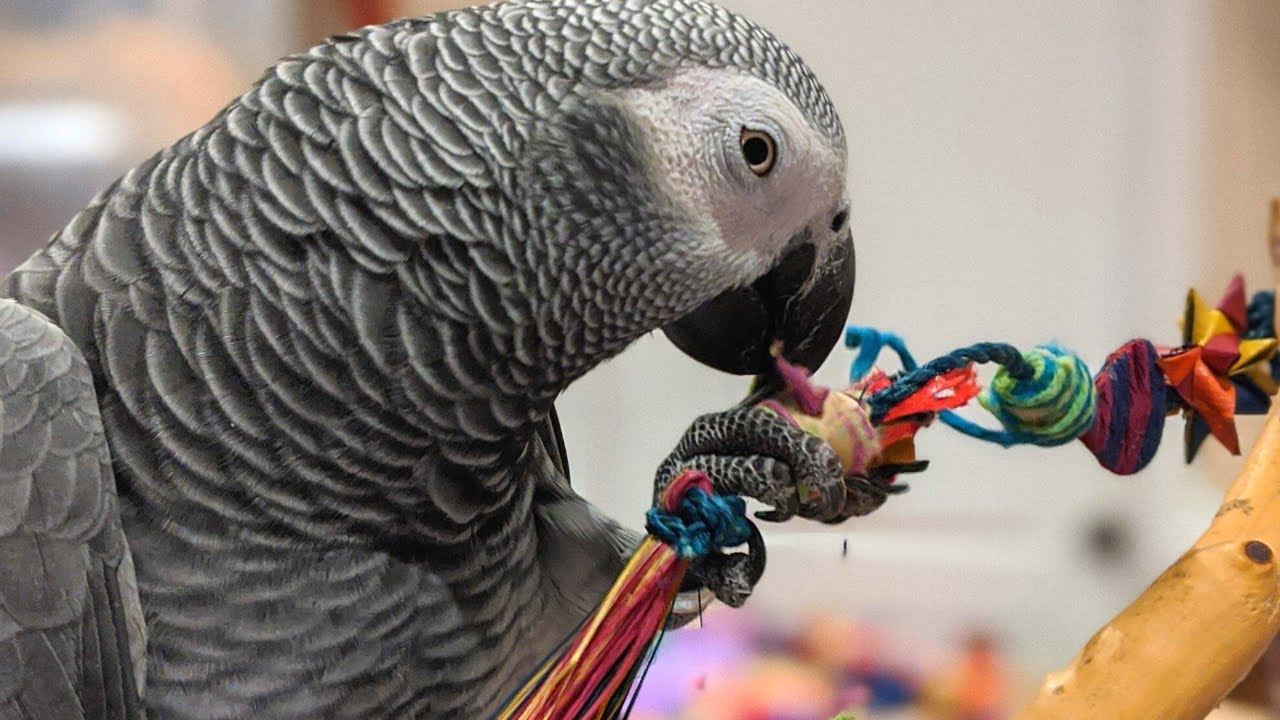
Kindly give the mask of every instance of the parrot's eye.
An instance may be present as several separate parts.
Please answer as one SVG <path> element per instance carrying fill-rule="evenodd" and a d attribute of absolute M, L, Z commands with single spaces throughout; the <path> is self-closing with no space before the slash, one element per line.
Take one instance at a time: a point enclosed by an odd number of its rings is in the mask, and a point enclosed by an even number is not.
<path fill-rule="evenodd" d="M 775 164 L 777 155 L 775 140 L 766 133 L 744 128 L 741 133 L 740 142 L 743 157 L 754 174 L 762 177 L 768 175 L 772 170 Z"/>

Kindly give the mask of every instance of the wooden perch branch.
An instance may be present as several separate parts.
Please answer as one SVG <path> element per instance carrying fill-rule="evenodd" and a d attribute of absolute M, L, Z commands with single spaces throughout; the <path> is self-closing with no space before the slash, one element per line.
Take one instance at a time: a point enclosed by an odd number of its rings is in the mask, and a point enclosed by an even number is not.
<path fill-rule="evenodd" d="M 1088 717 L 1115 720 L 1203 720 L 1249 671 L 1280 630 L 1280 571 L 1276 555 L 1280 548 L 1280 404 L 1272 409 L 1262 434 L 1204 535 L 1136 600 L 1096 634 L 1064 670 L 1048 675 L 1035 700 L 1016 716 L 1017 720 L 1080 720 Z M 1272 202 L 1269 244 L 1275 266 L 1280 272 L 1280 197 Z"/>
<path fill-rule="evenodd" d="M 1094 636 L 1066 669 L 1048 676 L 1036 699 L 1016 717 L 1020 720 L 1107 718 L 1114 720 L 1202 720 L 1246 674 L 1280 630 L 1280 578 L 1274 549 L 1280 548 L 1280 415 L 1273 411 L 1244 471 L 1229 490 L 1207 532 L 1130 606 Z"/>

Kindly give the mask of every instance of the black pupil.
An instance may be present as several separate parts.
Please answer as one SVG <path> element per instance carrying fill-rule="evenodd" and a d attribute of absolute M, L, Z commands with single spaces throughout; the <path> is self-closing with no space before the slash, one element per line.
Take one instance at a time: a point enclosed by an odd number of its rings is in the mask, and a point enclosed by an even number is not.
<path fill-rule="evenodd" d="M 770 154 L 770 148 L 768 142 L 760 137 L 749 137 L 742 145 L 744 157 L 751 166 L 761 166 L 768 162 Z"/>

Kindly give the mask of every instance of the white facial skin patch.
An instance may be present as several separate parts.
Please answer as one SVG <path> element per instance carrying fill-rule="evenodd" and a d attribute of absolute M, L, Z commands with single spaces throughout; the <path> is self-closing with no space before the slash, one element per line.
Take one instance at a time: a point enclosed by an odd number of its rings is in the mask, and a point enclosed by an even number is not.
<path fill-rule="evenodd" d="M 705 225 L 706 252 L 739 260 L 740 282 L 747 282 L 770 269 L 793 239 L 806 233 L 822 258 L 837 239 L 830 220 L 844 207 L 832 205 L 832 198 L 844 198 L 847 149 L 830 141 L 822 132 L 812 127 L 794 103 L 776 87 L 738 70 L 697 67 L 682 70 L 665 82 L 616 92 L 621 104 L 633 114 L 657 165 L 656 181 L 688 216 Z M 756 174 L 742 147 L 744 130 L 772 138 L 775 156 L 767 174 Z"/>

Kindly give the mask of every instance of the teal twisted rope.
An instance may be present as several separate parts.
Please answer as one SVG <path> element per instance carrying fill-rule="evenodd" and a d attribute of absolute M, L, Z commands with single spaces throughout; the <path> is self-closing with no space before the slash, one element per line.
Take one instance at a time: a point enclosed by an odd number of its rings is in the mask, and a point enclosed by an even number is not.
<path fill-rule="evenodd" d="M 647 512 L 646 529 L 651 535 L 672 547 L 683 558 L 692 559 L 706 556 L 718 550 L 736 547 L 747 543 L 752 534 L 751 524 L 746 515 L 746 503 L 740 496 L 709 494 L 700 487 L 691 487 L 684 495 L 675 512 L 667 512 L 655 506 Z"/>

